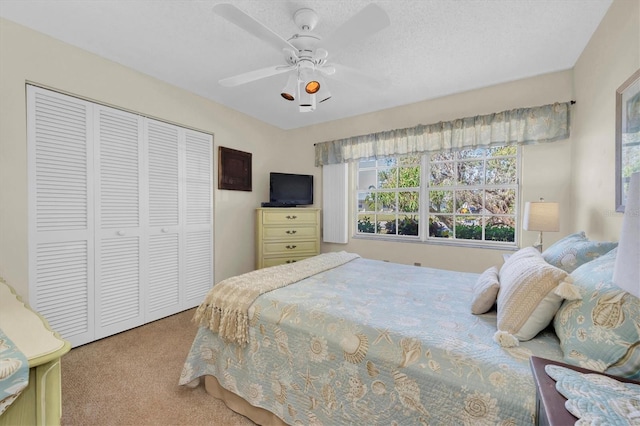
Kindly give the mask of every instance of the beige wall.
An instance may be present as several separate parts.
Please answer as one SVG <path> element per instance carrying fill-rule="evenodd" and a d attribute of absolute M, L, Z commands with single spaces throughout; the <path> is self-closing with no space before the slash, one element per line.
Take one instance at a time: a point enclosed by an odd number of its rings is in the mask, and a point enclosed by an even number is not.
<path fill-rule="evenodd" d="M 614 148 L 615 128 L 615 91 L 640 65 L 640 0 L 614 0 L 613 4 L 582 54 L 573 70 L 559 72 L 378 112 L 288 132 L 290 151 L 308 155 L 313 152 L 313 143 L 387 130 L 500 111 L 518 107 L 538 105 L 572 99 L 578 102 L 572 109 L 572 134 L 570 140 L 523 148 L 521 202 L 543 198 L 561 203 L 561 227 L 559 233 L 544 233 L 545 246 L 570 233 L 584 230 L 591 239 L 618 241 L 622 215 L 615 212 Z M 502 261 L 498 251 L 411 243 L 392 243 L 350 238 L 349 244 L 323 244 L 323 251 L 340 250 L 354 251 L 366 257 L 410 264 L 418 262 L 425 266 L 476 272 Z M 536 238 L 536 233 L 523 231 L 520 246 L 532 245 Z"/>
<path fill-rule="evenodd" d="M 254 236 L 253 209 L 268 198 L 268 171 L 279 171 L 314 174 L 316 178 L 316 207 L 321 203 L 321 172 L 313 164 L 313 143 L 361 134 L 495 112 L 514 108 L 575 99 L 579 102 L 573 107 L 572 135 L 569 140 L 524 148 L 522 202 L 540 197 L 561 203 L 561 232 L 545 234 L 545 246 L 571 232 L 584 229 L 591 238 L 617 240 L 622 217 L 614 211 L 614 91 L 640 64 L 640 3 L 636 0 L 616 0 L 573 70 L 563 71 L 320 125 L 284 132 L 200 97 L 7 21 L 0 19 L 0 273 L 26 297 L 27 293 L 27 198 L 25 82 L 29 81 L 86 98 L 214 134 L 214 148 L 225 146 L 251 152 L 253 156 L 253 192 L 215 191 L 215 260 L 216 280 L 251 270 L 254 263 Z M 477 272 L 501 261 L 500 251 L 408 243 L 396 243 L 351 239 L 348 245 L 324 244 L 323 250 L 350 250 L 367 257 L 411 264 Z M 536 237 L 534 232 L 523 231 L 521 245 L 531 245 Z"/>
<path fill-rule="evenodd" d="M 574 230 L 584 229 L 591 238 L 603 240 L 618 240 L 623 215 L 615 212 L 615 90 L 640 67 L 640 0 L 615 0 L 574 67 L 574 88 L 577 102 L 573 121 L 572 174 L 572 189 L 574 204 Z"/>
<path fill-rule="evenodd" d="M 516 108 L 573 100 L 572 71 L 563 71 L 405 106 L 320 125 L 289 131 L 289 151 L 306 156 L 313 156 L 313 143 L 397 128 L 401 128 L 496 112 Z M 561 203 L 561 232 L 545 234 L 546 246 L 572 230 L 570 193 L 571 175 L 570 165 L 571 139 L 563 141 L 523 148 L 521 201 L 544 199 Z M 489 266 L 501 264 L 503 251 L 410 243 L 358 239 L 350 238 L 348 244 L 323 244 L 323 251 L 344 250 L 356 252 L 365 257 L 409 264 L 421 263 L 421 265 L 473 272 L 480 272 Z M 531 245 L 536 239 L 538 233 L 523 231 L 521 245 Z M 320 168 L 309 168 L 321 178 Z"/>
<path fill-rule="evenodd" d="M 213 134 L 215 152 L 220 145 L 253 153 L 254 192 L 215 190 L 214 198 L 215 218 L 215 282 L 227 277 L 252 270 L 254 265 L 254 208 L 268 197 L 268 186 L 264 182 L 274 150 L 274 141 L 282 140 L 282 131 L 200 97 L 15 24 L 0 18 L 0 273 L 23 297 L 28 298 L 27 216 L 27 168 L 25 82 L 31 82 L 92 100 Z M 214 155 L 214 186 L 217 181 L 217 151 Z"/>

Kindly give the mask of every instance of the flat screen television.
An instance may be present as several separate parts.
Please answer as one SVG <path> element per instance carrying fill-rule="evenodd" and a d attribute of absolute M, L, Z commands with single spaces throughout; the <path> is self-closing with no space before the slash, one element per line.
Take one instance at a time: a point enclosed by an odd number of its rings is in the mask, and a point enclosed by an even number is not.
<path fill-rule="evenodd" d="M 273 206 L 289 206 L 293 207 L 297 206 L 313 204 L 313 175 L 293 174 L 286 173 L 270 172 L 270 200 L 269 204 Z"/>

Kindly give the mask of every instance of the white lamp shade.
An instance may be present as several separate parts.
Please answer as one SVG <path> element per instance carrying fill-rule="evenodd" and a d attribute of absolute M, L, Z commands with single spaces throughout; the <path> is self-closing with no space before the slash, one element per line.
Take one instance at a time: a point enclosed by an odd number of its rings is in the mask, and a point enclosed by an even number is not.
<path fill-rule="evenodd" d="M 555 232 L 559 231 L 559 204 L 557 203 L 539 201 L 541 202 L 526 202 L 525 206 L 523 222 L 523 229 L 530 231 L 551 232 Z"/>
<path fill-rule="evenodd" d="M 640 171 L 632 174 L 628 189 L 624 215 L 614 269 L 613 280 L 617 286 L 634 295 L 640 298 Z"/>

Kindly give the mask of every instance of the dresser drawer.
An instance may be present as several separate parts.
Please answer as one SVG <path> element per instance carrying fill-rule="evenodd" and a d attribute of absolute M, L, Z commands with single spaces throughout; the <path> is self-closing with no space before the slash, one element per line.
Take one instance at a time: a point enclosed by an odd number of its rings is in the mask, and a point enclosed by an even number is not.
<path fill-rule="evenodd" d="M 286 241 L 300 239 L 315 239 L 318 237 L 317 232 L 317 226 L 299 226 L 293 225 L 291 226 L 265 226 L 263 229 L 263 239 L 268 240 L 272 240 L 277 239 Z"/>
<path fill-rule="evenodd" d="M 313 224 L 317 223 L 316 216 L 317 218 L 317 210 L 313 209 L 298 209 L 292 210 L 284 208 L 286 209 L 265 209 L 262 211 L 263 217 L 263 225 L 284 224 L 290 224 L 294 225 L 299 224 Z"/>
<path fill-rule="evenodd" d="M 305 256 L 298 256 L 276 257 L 271 257 L 265 258 L 263 263 L 263 267 L 277 266 L 277 265 L 293 263 L 307 258 L 312 256 L 307 255 Z"/>
<path fill-rule="evenodd" d="M 294 254 L 306 252 L 316 252 L 317 242 L 315 241 L 289 241 L 285 242 L 264 242 L 263 247 L 264 255 L 267 256 L 271 255 L 290 254 Z"/>

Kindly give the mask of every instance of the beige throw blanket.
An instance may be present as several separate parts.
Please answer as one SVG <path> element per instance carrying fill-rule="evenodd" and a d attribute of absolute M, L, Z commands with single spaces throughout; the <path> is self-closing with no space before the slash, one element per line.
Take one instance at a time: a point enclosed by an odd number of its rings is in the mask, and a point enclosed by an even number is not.
<path fill-rule="evenodd" d="M 233 342 L 243 346 L 248 342 L 248 327 L 249 319 L 248 312 L 250 307 L 258 296 L 269 291 L 285 286 L 321 272 L 337 267 L 359 257 L 359 255 L 342 251 L 323 254 L 294 263 L 281 265 L 257 270 L 224 280 L 214 286 L 208 293 L 196 312 L 193 320 L 201 326 L 205 326 L 217 333 L 226 341 Z"/>

